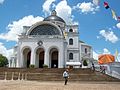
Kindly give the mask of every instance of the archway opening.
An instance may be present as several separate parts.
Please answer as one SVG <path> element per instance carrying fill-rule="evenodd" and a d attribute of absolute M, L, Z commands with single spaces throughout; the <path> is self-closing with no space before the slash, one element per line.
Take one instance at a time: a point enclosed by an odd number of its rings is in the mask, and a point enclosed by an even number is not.
<path fill-rule="evenodd" d="M 36 62 L 37 66 L 37 67 L 42 68 L 43 68 L 44 60 L 44 49 L 43 48 L 39 48 L 36 53 L 37 61 L 36 60 L 37 64 Z"/>
<path fill-rule="evenodd" d="M 23 60 L 23 66 L 29 68 L 30 64 L 31 59 L 30 61 L 31 55 L 31 50 L 29 48 L 25 48 L 23 52 L 23 58 L 24 62 Z"/>
<path fill-rule="evenodd" d="M 52 48 L 50 52 L 51 56 L 51 68 L 58 68 L 58 50 L 56 48 L 53 48 L 53 50 Z"/>
<path fill-rule="evenodd" d="M 31 52 L 30 50 L 27 55 L 27 68 L 29 68 L 30 64 Z"/>

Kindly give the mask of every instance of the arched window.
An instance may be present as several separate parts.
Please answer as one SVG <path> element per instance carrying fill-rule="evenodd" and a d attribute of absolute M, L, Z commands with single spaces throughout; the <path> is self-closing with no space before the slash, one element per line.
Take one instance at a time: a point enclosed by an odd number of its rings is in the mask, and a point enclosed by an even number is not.
<path fill-rule="evenodd" d="M 69 45 L 73 45 L 73 39 L 71 39 L 73 38 L 69 39 Z"/>
<path fill-rule="evenodd" d="M 69 32 L 73 32 L 73 29 L 69 29 Z"/>
<path fill-rule="evenodd" d="M 87 55 L 87 48 L 85 48 L 85 52 Z"/>
<path fill-rule="evenodd" d="M 69 53 L 69 59 L 73 59 L 73 53 Z"/>
<path fill-rule="evenodd" d="M 30 35 L 61 35 L 61 31 L 58 30 L 55 26 L 47 24 L 44 24 L 40 25 L 34 28 L 29 34 Z"/>

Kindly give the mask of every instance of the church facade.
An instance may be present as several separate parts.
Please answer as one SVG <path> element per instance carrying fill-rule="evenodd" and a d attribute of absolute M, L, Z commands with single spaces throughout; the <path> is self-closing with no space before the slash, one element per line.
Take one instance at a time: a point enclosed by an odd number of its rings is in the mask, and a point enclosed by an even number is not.
<path fill-rule="evenodd" d="M 61 18 L 62 17 L 57 16 L 56 11 L 52 11 L 51 15 L 47 17 L 42 21 L 36 23 L 31 26 L 25 26 L 23 27 L 24 31 L 20 36 L 19 34 L 18 45 L 14 47 L 16 54 L 14 57 L 14 60 L 12 60 L 12 64 L 8 66 L 12 67 L 29 68 L 31 64 L 32 65 L 36 68 L 43 68 L 43 65 L 47 65 L 49 69 L 50 68 L 64 68 L 68 66 L 72 66 L 79 69 L 80 65 L 83 65 L 83 61 L 86 60 L 88 64 L 89 63 L 91 62 L 91 58 L 93 57 L 92 52 L 92 48 L 91 46 L 86 44 L 82 41 L 79 40 L 79 32 L 78 25 L 66 25 L 65 21 Z M 14 65 L 13 63 L 14 61 Z"/>

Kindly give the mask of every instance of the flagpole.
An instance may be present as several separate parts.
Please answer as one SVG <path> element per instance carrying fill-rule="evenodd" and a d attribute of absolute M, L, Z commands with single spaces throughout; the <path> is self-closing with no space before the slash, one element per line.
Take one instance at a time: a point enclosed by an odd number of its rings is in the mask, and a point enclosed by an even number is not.
<path fill-rule="evenodd" d="M 116 55 L 116 59 L 118 63 L 118 59 Z"/>
<path fill-rule="evenodd" d="M 115 58 L 118 63 L 118 50 L 116 48 L 115 57 Z"/>

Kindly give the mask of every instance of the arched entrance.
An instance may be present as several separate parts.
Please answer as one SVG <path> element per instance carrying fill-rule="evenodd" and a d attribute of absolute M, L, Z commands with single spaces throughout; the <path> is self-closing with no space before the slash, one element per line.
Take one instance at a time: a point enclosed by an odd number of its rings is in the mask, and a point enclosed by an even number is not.
<path fill-rule="evenodd" d="M 44 60 L 44 49 L 42 48 L 38 48 L 36 52 L 36 66 L 40 68 L 43 68 Z"/>
<path fill-rule="evenodd" d="M 29 68 L 31 55 L 31 51 L 30 48 L 25 48 L 23 51 L 23 66 Z"/>
<path fill-rule="evenodd" d="M 56 48 L 52 48 L 50 51 L 50 62 L 51 66 L 50 64 L 51 68 L 58 68 L 58 50 Z"/>

